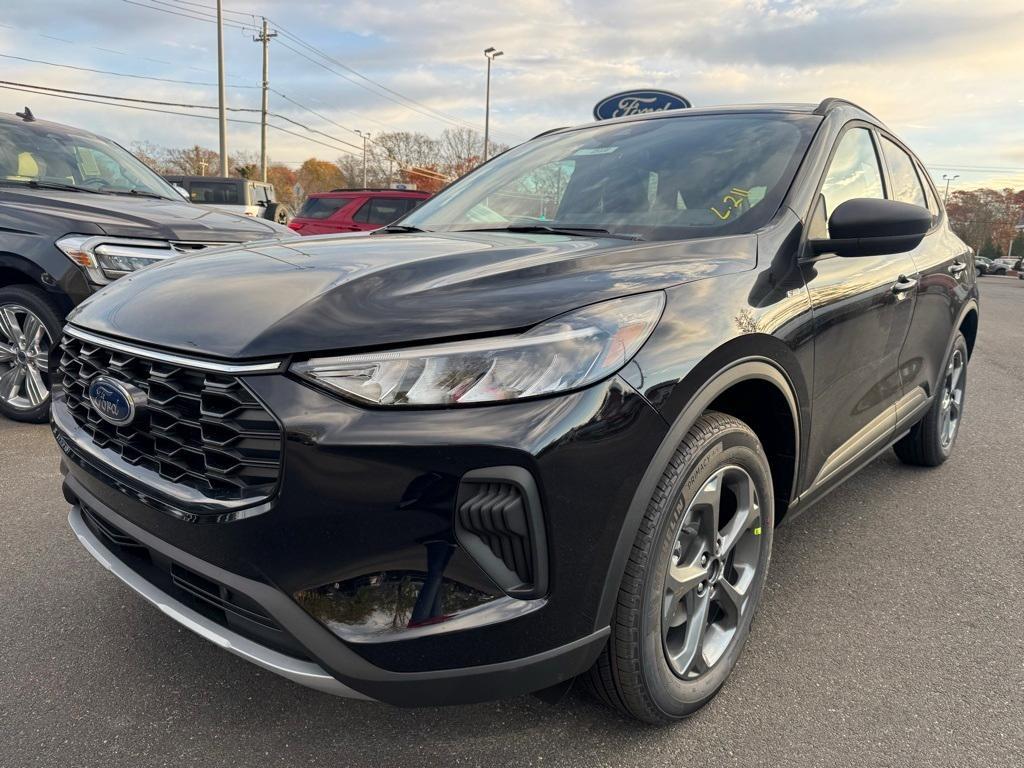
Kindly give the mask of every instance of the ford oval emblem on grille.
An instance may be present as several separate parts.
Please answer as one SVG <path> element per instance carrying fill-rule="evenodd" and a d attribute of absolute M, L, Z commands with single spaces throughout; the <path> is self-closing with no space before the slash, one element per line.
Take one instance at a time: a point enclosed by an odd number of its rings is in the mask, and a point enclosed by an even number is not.
<path fill-rule="evenodd" d="M 104 420 L 116 426 L 124 426 L 130 424 L 136 416 L 138 412 L 145 404 L 145 393 L 133 386 L 105 376 L 99 376 L 92 381 L 88 390 L 89 401 L 98 415 Z"/>

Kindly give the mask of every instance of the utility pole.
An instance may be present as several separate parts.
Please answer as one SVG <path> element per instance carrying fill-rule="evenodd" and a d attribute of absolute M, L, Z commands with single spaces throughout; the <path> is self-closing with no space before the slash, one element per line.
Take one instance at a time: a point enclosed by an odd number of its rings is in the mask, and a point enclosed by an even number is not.
<path fill-rule="evenodd" d="M 254 41 L 262 43 L 262 93 L 261 126 L 260 163 L 261 181 L 267 182 L 267 124 L 268 102 L 269 74 L 268 47 L 270 39 L 277 36 L 276 32 L 272 33 L 268 31 L 268 20 L 263 16 L 262 23 L 262 29 L 260 35 L 253 38 Z"/>
<path fill-rule="evenodd" d="M 228 176 L 226 112 L 225 79 L 222 0 L 217 0 L 216 9 L 217 33 L 218 63 L 219 113 L 219 140 L 220 162 L 220 176 Z"/>
<path fill-rule="evenodd" d="M 364 132 L 357 129 L 353 132 L 362 137 L 363 141 L 363 151 L 362 174 L 363 178 L 362 183 L 363 189 L 367 188 L 367 143 L 371 136 L 370 132 Z"/>
<path fill-rule="evenodd" d="M 945 188 L 943 203 L 944 207 L 948 199 L 949 190 L 950 182 L 959 178 L 959 174 L 950 176 L 943 174 L 943 179 L 946 183 Z"/>
<path fill-rule="evenodd" d="M 503 51 L 498 51 L 493 47 L 489 47 L 483 51 L 487 62 L 486 88 L 485 105 L 485 128 L 483 144 L 482 159 L 483 163 L 487 161 L 489 152 L 489 114 L 490 92 L 491 66 L 494 59 L 504 54 Z"/>

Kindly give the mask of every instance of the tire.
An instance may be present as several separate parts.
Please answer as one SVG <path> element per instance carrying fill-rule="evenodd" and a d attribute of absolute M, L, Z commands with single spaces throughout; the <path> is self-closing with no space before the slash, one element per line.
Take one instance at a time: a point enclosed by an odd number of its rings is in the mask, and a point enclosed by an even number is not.
<path fill-rule="evenodd" d="M 274 202 L 268 204 L 265 210 L 264 218 L 280 224 L 287 224 L 289 217 L 287 208 L 281 203 Z"/>
<path fill-rule="evenodd" d="M 773 488 L 768 460 L 755 433 L 742 421 L 721 413 L 707 412 L 698 420 L 680 444 L 650 499 L 627 563 L 612 620 L 612 631 L 607 645 L 585 679 L 590 690 L 605 703 L 636 719 L 655 724 L 669 723 L 691 715 L 716 695 L 733 669 L 745 643 L 764 584 L 770 559 L 774 522 Z M 717 529 L 720 548 L 706 538 L 707 531 Z M 737 587 L 743 589 L 738 602 L 727 599 Z M 669 581 L 670 565 L 680 581 Z M 717 497 L 718 515 L 710 513 Z M 716 516 L 719 524 L 708 524 Z"/>
<path fill-rule="evenodd" d="M 931 405 L 923 417 L 909 432 L 894 445 L 895 453 L 903 463 L 916 466 L 936 467 L 944 463 L 951 453 L 962 421 L 967 379 L 968 352 L 965 337 L 958 331 L 944 365 L 943 375 L 938 385 Z"/>
<path fill-rule="evenodd" d="M 64 318 L 57 304 L 42 290 L 31 286 L 15 285 L 0 289 L 0 414 L 14 420 L 40 424 L 48 419 L 50 405 L 49 353 L 59 341 Z M 26 338 L 26 329 L 33 338 Z"/>

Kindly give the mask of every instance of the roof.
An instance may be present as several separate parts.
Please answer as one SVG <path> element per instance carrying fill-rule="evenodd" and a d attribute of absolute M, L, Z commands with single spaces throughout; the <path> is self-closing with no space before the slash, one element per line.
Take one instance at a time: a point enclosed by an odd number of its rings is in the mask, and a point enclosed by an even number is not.
<path fill-rule="evenodd" d="M 36 117 L 32 120 L 27 121 L 13 114 L 0 113 L 0 123 L 15 124 L 33 129 L 37 129 L 43 131 L 54 131 L 100 138 L 98 135 L 83 129 L 58 123 L 42 120 Z"/>
<path fill-rule="evenodd" d="M 264 182 L 258 179 L 247 179 L 242 177 L 210 175 L 165 174 L 162 175 L 164 179 L 173 182 L 186 181 L 190 182 L 195 181 L 208 181 L 249 183 L 271 186 L 270 182 Z"/>
<path fill-rule="evenodd" d="M 315 196 L 336 195 L 340 196 L 369 193 L 380 194 L 405 195 L 425 195 L 429 197 L 430 193 L 420 190 L 383 188 L 338 188 L 328 191 L 310 193 L 310 196 Z"/>
<path fill-rule="evenodd" d="M 829 97 L 816 104 L 812 103 L 771 103 L 723 105 L 652 112 L 575 125 L 543 132 L 534 138 L 562 131 L 576 130 L 602 124 L 622 123 L 645 120 L 669 119 L 705 115 L 756 113 L 799 114 L 823 116 L 838 110 L 850 112 L 852 117 L 858 117 L 883 125 L 879 119 L 863 108 L 848 100 L 835 97 Z"/>

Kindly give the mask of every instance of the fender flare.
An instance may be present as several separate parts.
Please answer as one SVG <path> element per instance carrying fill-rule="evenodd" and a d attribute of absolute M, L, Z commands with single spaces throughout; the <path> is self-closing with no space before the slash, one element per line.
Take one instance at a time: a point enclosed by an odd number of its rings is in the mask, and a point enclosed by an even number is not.
<path fill-rule="evenodd" d="M 801 458 L 799 407 L 794 387 L 789 377 L 778 363 L 766 357 L 746 357 L 735 360 L 714 374 L 690 400 L 670 426 L 636 489 L 622 524 L 616 544 L 611 556 L 597 611 L 595 628 L 603 628 L 609 624 L 629 555 L 646 508 L 658 482 L 667 468 L 682 439 L 701 415 L 716 398 L 732 386 L 743 381 L 758 379 L 772 383 L 781 391 L 788 403 L 793 423 L 796 445 L 793 497 L 794 499 Z"/>
<path fill-rule="evenodd" d="M 977 315 L 980 321 L 980 311 L 978 299 L 972 297 L 966 301 L 960 311 L 954 324 L 954 329 L 947 346 L 947 355 L 952 346 L 954 340 L 968 314 L 973 311 Z"/>
<path fill-rule="evenodd" d="M 31 282 L 41 287 L 45 287 L 42 277 L 45 272 L 42 268 L 29 259 L 15 253 L 9 252 L 0 252 L 0 268 L 5 268 L 23 274 Z"/>

